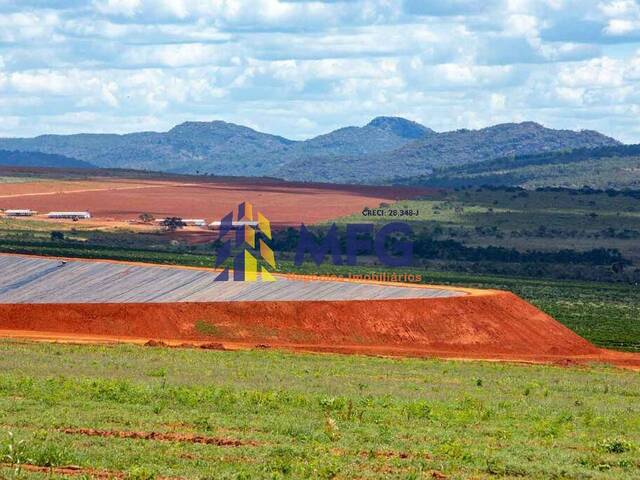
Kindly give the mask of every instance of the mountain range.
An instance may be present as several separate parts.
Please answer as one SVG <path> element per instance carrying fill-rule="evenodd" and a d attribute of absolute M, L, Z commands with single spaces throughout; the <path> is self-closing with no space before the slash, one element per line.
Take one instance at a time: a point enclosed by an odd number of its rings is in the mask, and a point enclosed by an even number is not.
<path fill-rule="evenodd" d="M 139 132 L 120 135 L 107 134 L 44 135 L 33 138 L 0 138 L 0 149 L 61 155 L 103 168 L 126 168 L 181 173 L 248 176 L 270 176 L 293 180 L 345 183 L 386 183 L 402 178 L 430 175 L 434 169 L 471 164 L 506 157 L 536 154 L 553 151 L 621 145 L 619 141 L 595 131 L 585 130 L 578 131 L 549 129 L 533 122 L 507 123 L 477 130 L 461 130 L 439 133 L 418 123 L 400 117 L 377 117 L 363 127 L 349 126 L 303 141 L 291 140 L 280 136 L 263 133 L 247 127 L 221 121 L 203 122 L 185 122 L 165 132 Z"/>

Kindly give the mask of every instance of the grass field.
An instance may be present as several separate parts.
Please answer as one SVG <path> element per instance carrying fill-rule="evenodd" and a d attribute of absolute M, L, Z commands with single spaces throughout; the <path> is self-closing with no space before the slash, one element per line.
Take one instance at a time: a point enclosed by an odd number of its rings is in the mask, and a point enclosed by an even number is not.
<path fill-rule="evenodd" d="M 579 191 L 512 191 L 501 189 L 494 190 L 478 188 L 444 192 L 431 195 L 420 200 L 406 201 L 385 205 L 382 216 L 363 216 L 361 212 L 338 220 L 343 223 L 354 222 L 383 222 L 398 221 L 409 222 L 415 229 L 426 228 L 436 237 L 442 239 L 455 239 L 471 246 L 496 245 L 515 248 L 522 251 L 529 249 L 554 250 L 561 248 L 580 250 L 595 248 L 617 248 L 626 257 L 637 263 L 640 259 L 640 199 L 622 195 L 612 196 L 606 193 L 586 193 Z M 399 216 L 404 210 L 409 211 L 413 214 Z M 398 212 L 398 216 L 391 216 L 392 211 Z"/>
<path fill-rule="evenodd" d="M 0 183 L 6 183 L 4 184 L 13 183 L 22 183 L 29 182 L 38 181 L 38 179 L 30 177 L 7 176 L 4 176 L 0 175 Z"/>
<path fill-rule="evenodd" d="M 50 466 L 71 465 L 117 472 L 134 479 L 168 476 L 187 478 L 441 478 L 517 478 L 632 479 L 640 477 L 640 374 L 596 365 L 579 369 L 487 363 L 283 353 L 265 350 L 230 352 L 124 346 L 81 346 L 50 344 L 21 344 L 5 342 L 0 344 L 0 449 L 5 457 L 4 478 L 13 478 L 18 462 Z M 68 428 L 207 436 L 236 446 L 96 436 L 61 431 Z M 21 471 L 20 478 L 42 478 L 46 475 Z"/>
<path fill-rule="evenodd" d="M 0 341 L 0 478 L 60 478 L 63 472 L 52 467 L 76 465 L 79 478 L 125 478 L 136 480 L 166 477 L 213 479 L 295 478 L 606 479 L 640 479 L 640 373 L 600 366 L 569 368 L 490 363 L 283 353 L 264 349 L 232 352 L 126 346 L 86 346 Z M 468 245 L 501 245 L 522 249 L 593 248 L 603 246 L 619 249 L 639 266 L 640 202 L 635 198 L 560 192 L 467 191 L 389 206 L 420 211 L 410 221 L 441 239 L 453 238 Z M 598 346 L 640 352 L 640 289 L 634 284 L 545 279 L 441 271 L 429 266 L 407 270 L 429 283 L 512 290 Z M 211 267 L 215 253 L 210 245 L 189 246 L 164 235 L 138 234 L 124 230 L 98 231 L 83 223 L 62 225 L 25 219 L 0 221 L 0 251 Z M 347 275 L 390 270 L 374 265 L 352 267 L 308 264 L 296 269 L 284 254 L 277 260 L 280 272 Z M 51 230 L 64 230 L 64 241 L 51 241 Z M 46 467 L 40 472 L 30 471 L 24 463 Z M 355 214 L 349 221 L 372 221 Z"/>

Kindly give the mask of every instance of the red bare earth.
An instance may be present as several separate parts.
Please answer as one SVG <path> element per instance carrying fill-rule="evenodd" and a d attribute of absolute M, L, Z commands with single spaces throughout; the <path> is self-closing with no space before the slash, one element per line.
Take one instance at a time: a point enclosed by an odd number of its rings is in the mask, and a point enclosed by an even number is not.
<path fill-rule="evenodd" d="M 245 348 L 259 345 L 297 350 L 385 355 L 503 360 L 531 362 L 553 362 L 563 364 L 603 361 L 632 368 L 640 368 L 640 355 L 606 351 L 597 348 L 533 306 L 508 292 L 488 291 L 462 297 L 364 301 L 298 301 L 126 304 L 0 304 L 0 336 L 48 340 L 88 342 L 123 342 L 145 343 L 150 339 L 162 341 L 166 346 L 218 342 L 226 348 Z M 214 328 L 197 328 L 202 321 L 211 324 Z M 215 331 L 207 335 L 201 331 Z"/>
<path fill-rule="evenodd" d="M 209 221 L 218 220 L 234 209 L 243 201 L 251 202 L 275 224 L 288 224 L 313 223 L 359 212 L 366 206 L 377 207 L 380 203 L 413 198 L 425 194 L 430 190 L 415 188 L 407 188 L 331 185 L 242 180 L 189 183 L 148 181 L 144 182 L 118 179 L 111 182 L 101 179 L 94 181 L 55 181 L 24 183 L 9 187 L 0 186 L 0 208 L 26 208 L 42 212 L 55 211 L 88 210 L 95 219 L 118 220 L 136 219 L 141 213 L 150 213 L 157 217 L 178 216 L 184 218 L 203 218 Z"/>

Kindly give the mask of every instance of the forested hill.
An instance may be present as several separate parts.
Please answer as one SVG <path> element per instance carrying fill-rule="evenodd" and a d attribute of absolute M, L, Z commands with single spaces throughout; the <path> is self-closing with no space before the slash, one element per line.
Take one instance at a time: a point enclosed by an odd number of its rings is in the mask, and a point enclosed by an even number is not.
<path fill-rule="evenodd" d="M 96 168 L 93 164 L 61 155 L 38 152 L 32 152 L 0 150 L 0 165 L 7 166 L 30 167 L 44 167 L 67 168 Z"/>
<path fill-rule="evenodd" d="M 621 145 L 618 141 L 594 131 L 584 130 L 578 131 L 550 129 L 533 122 L 522 122 L 497 125 L 479 130 L 460 130 L 429 135 L 391 151 L 363 156 L 339 157 L 322 157 L 302 158 L 288 163 L 275 174 L 288 179 L 336 182 L 374 183 L 388 181 L 393 178 L 429 175 L 436 169 L 448 166 L 467 165 L 508 156 L 533 154 L 570 149 Z"/>
<path fill-rule="evenodd" d="M 248 127 L 220 121 L 204 122 L 185 122 L 165 132 L 138 132 L 121 135 L 107 134 L 45 135 L 33 138 L 0 138 L 0 149 L 47 153 L 69 157 L 104 168 L 125 168 L 180 173 L 246 176 L 272 176 L 290 180 L 321 181 L 336 183 L 383 183 L 397 177 L 412 177 L 431 174 L 434 169 L 456 165 L 466 165 L 508 156 L 534 154 L 560 150 L 620 145 L 618 141 L 595 131 L 583 130 L 578 131 L 550 129 L 533 122 L 507 123 L 476 130 L 460 130 L 439 133 L 421 124 L 400 117 L 377 117 L 362 127 L 348 126 L 307 140 L 297 141 L 255 130 Z"/>
<path fill-rule="evenodd" d="M 406 178 L 396 178 L 394 183 L 440 187 L 480 186 L 482 185 L 503 186 L 518 186 L 526 188 L 553 187 L 581 188 L 585 186 L 597 189 L 620 189 L 624 188 L 635 189 L 640 188 L 640 145 L 618 145 L 589 149 L 585 148 L 531 155 L 513 156 L 466 165 L 436 169 L 431 175 Z"/>

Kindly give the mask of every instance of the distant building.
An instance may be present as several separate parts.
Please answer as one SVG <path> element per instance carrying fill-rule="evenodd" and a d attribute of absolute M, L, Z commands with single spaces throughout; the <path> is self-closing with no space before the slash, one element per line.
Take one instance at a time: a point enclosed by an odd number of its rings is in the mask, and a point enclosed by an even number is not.
<path fill-rule="evenodd" d="M 47 215 L 48 218 L 59 219 L 70 219 L 74 220 L 81 219 L 87 219 L 91 218 L 91 214 L 86 211 L 72 211 L 68 212 L 49 212 Z"/>
<path fill-rule="evenodd" d="M 9 209 L 4 211 L 5 215 L 8 216 L 32 216 L 36 214 L 37 214 L 37 212 L 29 209 Z"/>
<path fill-rule="evenodd" d="M 182 221 L 185 225 L 190 226 L 195 226 L 206 227 L 207 225 L 206 220 L 204 219 L 183 219 Z"/>
<path fill-rule="evenodd" d="M 238 221 L 231 221 L 231 229 L 236 229 L 241 228 L 245 226 L 255 227 L 259 226 L 257 221 L 249 221 L 242 220 Z M 222 224 L 222 221 L 214 221 L 209 224 L 209 228 L 213 230 L 219 230 Z"/>

